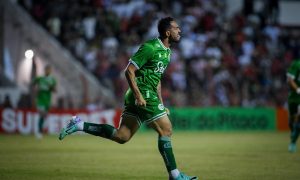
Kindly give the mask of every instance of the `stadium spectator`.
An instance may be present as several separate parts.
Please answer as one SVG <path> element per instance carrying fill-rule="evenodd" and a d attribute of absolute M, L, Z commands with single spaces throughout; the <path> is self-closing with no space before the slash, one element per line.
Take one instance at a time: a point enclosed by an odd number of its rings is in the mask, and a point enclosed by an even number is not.
<path fill-rule="evenodd" d="M 23 109 L 28 108 L 33 108 L 33 103 L 31 95 L 27 93 L 22 93 L 17 104 L 17 108 Z"/>
<path fill-rule="evenodd" d="M 136 52 L 138 45 L 146 39 L 156 37 L 155 29 L 158 19 L 166 14 L 171 14 L 176 16 L 182 26 L 182 40 L 178 47 L 174 46 L 173 59 L 164 79 L 166 82 L 163 88 L 167 105 L 190 106 L 219 106 L 223 105 L 230 106 L 282 106 L 284 102 L 278 94 L 286 94 L 288 89 L 278 86 L 286 80 L 284 71 L 292 59 L 299 56 L 299 38 L 296 32 L 288 31 L 278 23 L 277 18 L 279 10 L 278 1 L 266 1 L 262 9 L 255 10 L 253 2 L 244 0 L 244 9 L 231 16 L 224 16 L 226 9 L 226 2 L 222 0 L 212 0 L 172 1 L 172 7 L 168 7 L 169 1 L 137 1 L 133 0 L 125 1 L 116 1 L 76 0 L 70 4 L 66 1 L 59 0 L 47 1 L 31 1 L 21 0 L 23 6 L 31 13 L 34 18 L 49 30 L 61 43 L 67 47 L 82 64 L 98 78 L 101 83 L 114 91 L 117 97 L 121 97 L 125 92 L 124 84 L 126 84 L 122 71 L 124 63 L 124 57 L 129 57 Z M 227 74 L 222 80 L 218 77 Z M 59 27 L 57 20 L 61 21 Z M 269 10 L 264 12 L 264 8 Z M 49 22 L 53 23 L 49 27 Z"/>
<path fill-rule="evenodd" d="M 13 108 L 10 97 L 9 95 L 5 95 L 4 100 L 0 106 L 0 108 Z"/>

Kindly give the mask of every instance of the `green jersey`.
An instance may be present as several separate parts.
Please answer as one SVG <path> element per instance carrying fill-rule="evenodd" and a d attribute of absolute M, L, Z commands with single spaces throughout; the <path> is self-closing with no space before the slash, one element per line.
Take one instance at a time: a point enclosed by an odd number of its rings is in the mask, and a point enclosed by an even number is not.
<path fill-rule="evenodd" d="M 157 87 L 160 81 L 163 73 L 167 67 L 170 61 L 171 50 L 165 47 L 159 38 L 155 38 L 144 43 L 132 57 L 129 61 L 131 63 L 138 69 L 135 74 L 136 76 L 136 82 L 138 87 L 141 92 L 147 103 L 151 103 L 153 101 L 158 102 Z M 126 95 L 125 103 L 130 104 L 134 104 L 135 100 L 132 92 L 130 88 L 129 88 Z"/>
<path fill-rule="evenodd" d="M 34 79 L 34 84 L 38 86 L 38 90 L 36 100 L 38 108 L 39 107 L 49 109 L 51 101 L 51 94 L 56 85 L 56 80 L 51 76 L 42 76 Z"/>
<path fill-rule="evenodd" d="M 292 79 L 294 80 L 298 87 L 300 87 L 300 60 L 295 60 L 289 67 L 287 72 L 287 76 Z M 288 97 L 288 101 L 291 102 L 300 103 L 300 96 L 295 90 L 291 88 L 291 90 Z"/>
<path fill-rule="evenodd" d="M 147 41 L 139 48 L 139 50 L 130 58 L 129 63 L 133 64 L 137 69 L 135 73 L 136 78 L 136 82 L 139 89 L 146 102 L 146 107 L 140 106 L 135 106 L 135 98 L 131 89 L 129 88 L 125 96 L 125 108 L 121 116 L 127 115 L 136 117 L 139 124 L 144 123 L 150 123 L 166 115 L 166 110 L 159 98 L 157 92 L 157 86 L 161 79 L 162 75 L 170 62 L 170 58 L 171 50 L 165 47 L 159 38 L 158 38 Z"/>

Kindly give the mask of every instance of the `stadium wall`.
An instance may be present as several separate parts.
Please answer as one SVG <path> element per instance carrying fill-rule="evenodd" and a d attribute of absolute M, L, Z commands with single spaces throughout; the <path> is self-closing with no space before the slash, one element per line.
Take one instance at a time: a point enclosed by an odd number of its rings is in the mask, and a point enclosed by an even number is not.
<path fill-rule="evenodd" d="M 30 84 L 33 77 L 45 74 L 44 73 L 44 66 L 48 64 L 52 66 L 52 73 L 57 81 L 57 92 L 53 94 L 53 101 L 56 105 L 59 99 L 67 99 L 71 96 L 73 105 L 76 108 L 84 106 L 90 99 L 96 99 L 100 97 L 109 105 L 113 106 L 117 103 L 111 90 L 102 85 L 92 74 L 79 63 L 79 61 L 52 36 L 31 17 L 24 9 L 20 7 L 16 1 L 12 0 L 7 0 L 5 1 L 0 1 L 0 6 L 4 11 L 0 12 L 2 25 L 3 27 L 0 35 L 3 42 L 1 43 L 0 48 L 2 47 L 1 55 L 3 56 L 3 68 L 0 61 L 0 72 L 2 71 L 7 78 L 16 84 L 19 91 L 17 96 L 30 93 Z M 34 54 L 33 58 L 27 58 L 23 55 L 27 50 L 32 50 Z M 10 96 L 15 100 L 15 96 Z M 2 89 L 0 86 L 0 94 Z"/>
<path fill-rule="evenodd" d="M 223 131 L 238 130 L 274 130 L 276 122 L 276 110 L 272 108 L 239 108 L 233 107 L 229 108 L 217 107 L 212 107 L 208 108 L 190 108 L 176 109 L 172 110 L 171 117 L 173 123 L 174 129 L 178 129 L 201 130 L 219 130 Z"/>
<path fill-rule="evenodd" d="M 288 130 L 288 117 L 287 110 L 283 108 L 230 108 L 214 107 L 210 108 L 172 108 L 170 117 L 175 130 L 179 130 L 200 131 L 204 130 L 223 131 L 259 130 L 260 131 L 284 131 Z M 121 109 L 113 109 L 109 110 L 90 111 L 84 110 L 52 110 L 48 115 L 44 130 L 47 134 L 57 134 L 61 128 L 67 124 L 70 117 L 76 114 L 86 121 L 95 123 L 108 124 L 118 127 L 121 113 Z M 26 135 L 35 134 L 37 131 L 39 116 L 35 109 L 0 109 L 0 134 L 19 134 Z M 145 131 L 147 128 L 143 127 L 141 131 Z"/>

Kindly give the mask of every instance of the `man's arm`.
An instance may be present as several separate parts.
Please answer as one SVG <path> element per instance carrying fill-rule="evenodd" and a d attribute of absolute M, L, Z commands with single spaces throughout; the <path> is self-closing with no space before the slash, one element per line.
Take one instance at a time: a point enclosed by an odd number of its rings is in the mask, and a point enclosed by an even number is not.
<path fill-rule="evenodd" d="M 288 83 L 292 89 L 294 89 L 299 95 L 300 93 L 300 89 L 297 85 L 293 78 L 289 77 L 287 79 Z"/>
<path fill-rule="evenodd" d="M 128 82 L 129 86 L 133 92 L 134 96 L 136 100 L 136 105 L 141 106 L 146 106 L 146 102 L 143 97 L 138 87 L 137 86 L 135 79 L 135 71 L 138 69 L 131 63 L 130 63 L 125 70 L 125 75 Z"/>
<path fill-rule="evenodd" d="M 161 93 L 161 81 L 159 81 L 157 88 L 157 93 L 160 100 L 163 105 L 163 101 Z"/>
<path fill-rule="evenodd" d="M 157 88 L 157 93 L 160 100 L 163 105 L 163 101 L 161 93 L 161 81 L 159 81 Z M 170 113 L 169 109 L 165 107 L 165 109 L 168 115 L 170 114 Z"/>
<path fill-rule="evenodd" d="M 56 92 L 57 88 L 56 87 L 56 81 L 54 81 L 54 82 L 50 89 L 52 93 L 53 92 Z"/>

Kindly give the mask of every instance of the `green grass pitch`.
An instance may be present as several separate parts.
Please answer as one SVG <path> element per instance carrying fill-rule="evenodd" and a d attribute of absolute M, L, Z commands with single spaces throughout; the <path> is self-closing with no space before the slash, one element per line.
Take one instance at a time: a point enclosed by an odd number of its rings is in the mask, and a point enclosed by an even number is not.
<path fill-rule="evenodd" d="M 51 180 L 55 179 L 70 180 L 108 180 L 112 179 L 119 180 L 131 180 L 138 179 L 153 180 L 168 179 L 163 162 L 157 149 L 157 135 L 153 132 L 138 132 L 128 144 L 120 145 L 94 136 L 86 135 L 74 135 L 66 137 L 67 138 L 60 142 L 56 136 L 45 136 L 42 140 L 38 140 L 31 136 L 7 135 L 0 135 L 0 180 Z M 175 132 L 172 138 L 173 148 L 179 169 L 190 175 L 197 175 L 202 180 L 300 180 L 300 150 L 298 144 L 298 151 L 292 154 L 287 151 L 287 147 L 289 139 L 289 133 L 267 132 L 251 132 Z"/>

